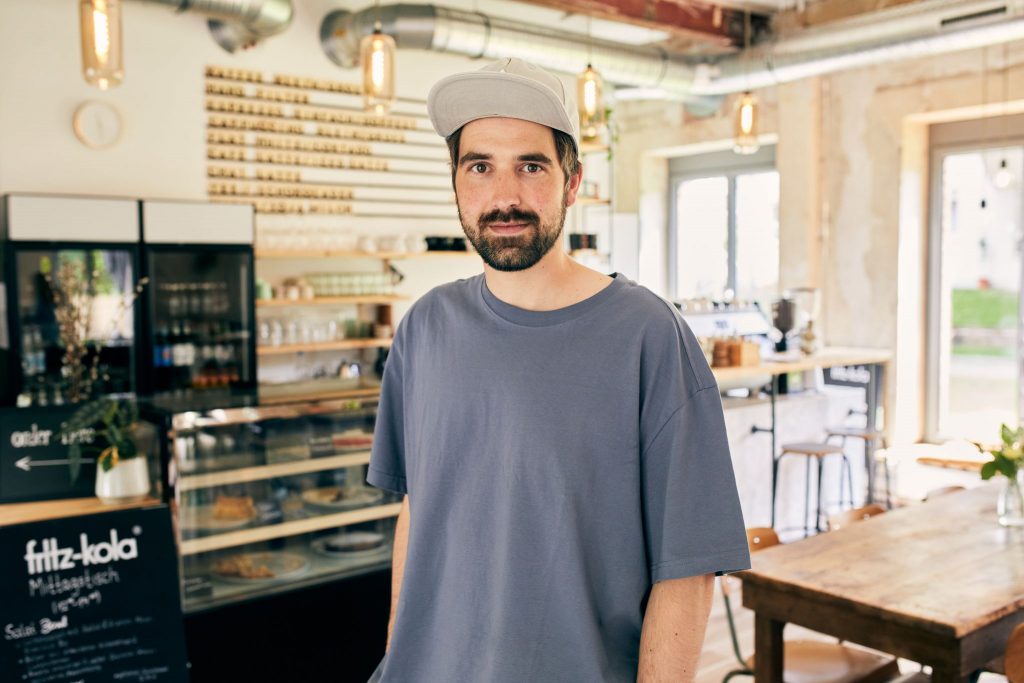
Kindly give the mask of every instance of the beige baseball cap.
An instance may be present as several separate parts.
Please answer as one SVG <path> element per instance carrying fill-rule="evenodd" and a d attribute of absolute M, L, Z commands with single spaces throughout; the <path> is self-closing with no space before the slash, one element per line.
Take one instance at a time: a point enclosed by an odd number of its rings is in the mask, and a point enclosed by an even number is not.
<path fill-rule="evenodd" d="M 441 80 L 433 86 L 428 95 L 427 106 L 429 117 L 436 132 L 446 138 L 466 124 L 477 119 L 493 117 L 509 117 L 534 122 L 569 134 L 579 150 L 579 116 L 574 97 L 559 78 L 537 66 L 516 58 L 505 58 L 487 65 L 480 70 L 452 75 Z"/>

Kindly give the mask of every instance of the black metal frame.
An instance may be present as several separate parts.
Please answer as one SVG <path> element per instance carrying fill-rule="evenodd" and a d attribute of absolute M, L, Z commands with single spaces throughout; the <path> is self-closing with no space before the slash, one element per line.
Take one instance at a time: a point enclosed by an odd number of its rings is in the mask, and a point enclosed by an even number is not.
<path fill-rule="evenodd" d="M 770 399 L 770 427 L 751 426 L 751 434 L 766 432 L 771 435 L 771 455 L 772 461 L 770 526 L 775 529 L 776 513 L 776 492 L 778 476 L 778 466 L 782 456 L 778 455 L 777 436 L 777 396 L 782 375 L 772 375 L 768 391 Z M 870 429 L 877 429 L 880 392 L 882 375 L 884 371 L 882 363 L 868 363 L 867 367 L 869 371 L 869 382 L 865 388 L 867 411 L 866 425 Z M 867 486 L 866 500 L 869 505 L 874 502 L 875 473 L 874 460 L 875 445 L 874 440 L 865 439 L 865 466 L 867 470 Z M 892 507 L 889 499 L 889 471 L 887 462 L 886 466 L 887 498 L 887 507 Z"/>

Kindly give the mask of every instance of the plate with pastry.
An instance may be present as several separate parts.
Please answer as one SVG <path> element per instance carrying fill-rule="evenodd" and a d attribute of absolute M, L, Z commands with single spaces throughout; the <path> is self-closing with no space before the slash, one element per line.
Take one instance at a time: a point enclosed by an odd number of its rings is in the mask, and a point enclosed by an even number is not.
<path fill-rule="evenodd" d="M 192 507 L 182 506 L 179 525 L 183 531 L 196 531 L 215 532 L 239 529 L 251 523 L 257 517 L 257 512 L 252 496 L 236 496 L 218 495 L 214 503 L 210 505 L 201 505 Z"/>
<path fill-rule="evenodd" d="M 292 579 L 305 573 L 310 567 L 309 561 L 302 556 L 294 553 L 276 551 L 241 553 L 220 558 L 213 563 L 212 574 L 220 580 L 232 583 L 253 584 Z"/>
<path fill-rule="evenodd" d="M 303 501 L 308 505 L 323 510 L 342 510 L 367 506 L 380 502 L 383 497 L 383 490 L 362 487 L 323 487 L 305 491 L 301 494 Z"/>
<path fill-rule="evenodd" d="M 318 538 L 310 543 L 311 548 L 317 553 L 328 557 L 341 559 L 348 558 L 364 557 L 370 555 L 384 555 L 390 547 L 387 543 L 387 538 L 384 534 L 362 531 L 344 532 Z"/>

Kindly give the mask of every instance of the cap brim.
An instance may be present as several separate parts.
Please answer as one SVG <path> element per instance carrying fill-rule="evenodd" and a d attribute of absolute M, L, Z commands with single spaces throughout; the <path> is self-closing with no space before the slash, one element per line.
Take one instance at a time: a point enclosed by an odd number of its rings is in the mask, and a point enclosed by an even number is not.
<path fill-rule="evenodd" d="M 479 71 L 454 75 L 441 80 L 432 88 L 428 96 L 428 111 L 433 127 L 439 135 L 446 138 L 466 124 L 477 119 L 499 117 L 514 118 L 534 122 L 566 133 L 575 140 L 577 135 L 559 99 L 549 88 L 530 79 L 508 73 Z"/>

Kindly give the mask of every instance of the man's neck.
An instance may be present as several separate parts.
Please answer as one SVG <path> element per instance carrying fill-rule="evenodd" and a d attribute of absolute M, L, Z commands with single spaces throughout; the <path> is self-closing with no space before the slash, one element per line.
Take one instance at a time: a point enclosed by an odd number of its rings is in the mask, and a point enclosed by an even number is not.
<path fill-rule="evenodd" d="M 485 277 L 488 288 L 499 300 L 522 309 L 536 311 L 558 310 L 587 299 L 603 289 L 612 281 L 610 277 L 575 262 L 563 249 L 555 246 L 536 264 L 527 270 L 512 272 L 503 272 L 484 265 Z"/>

